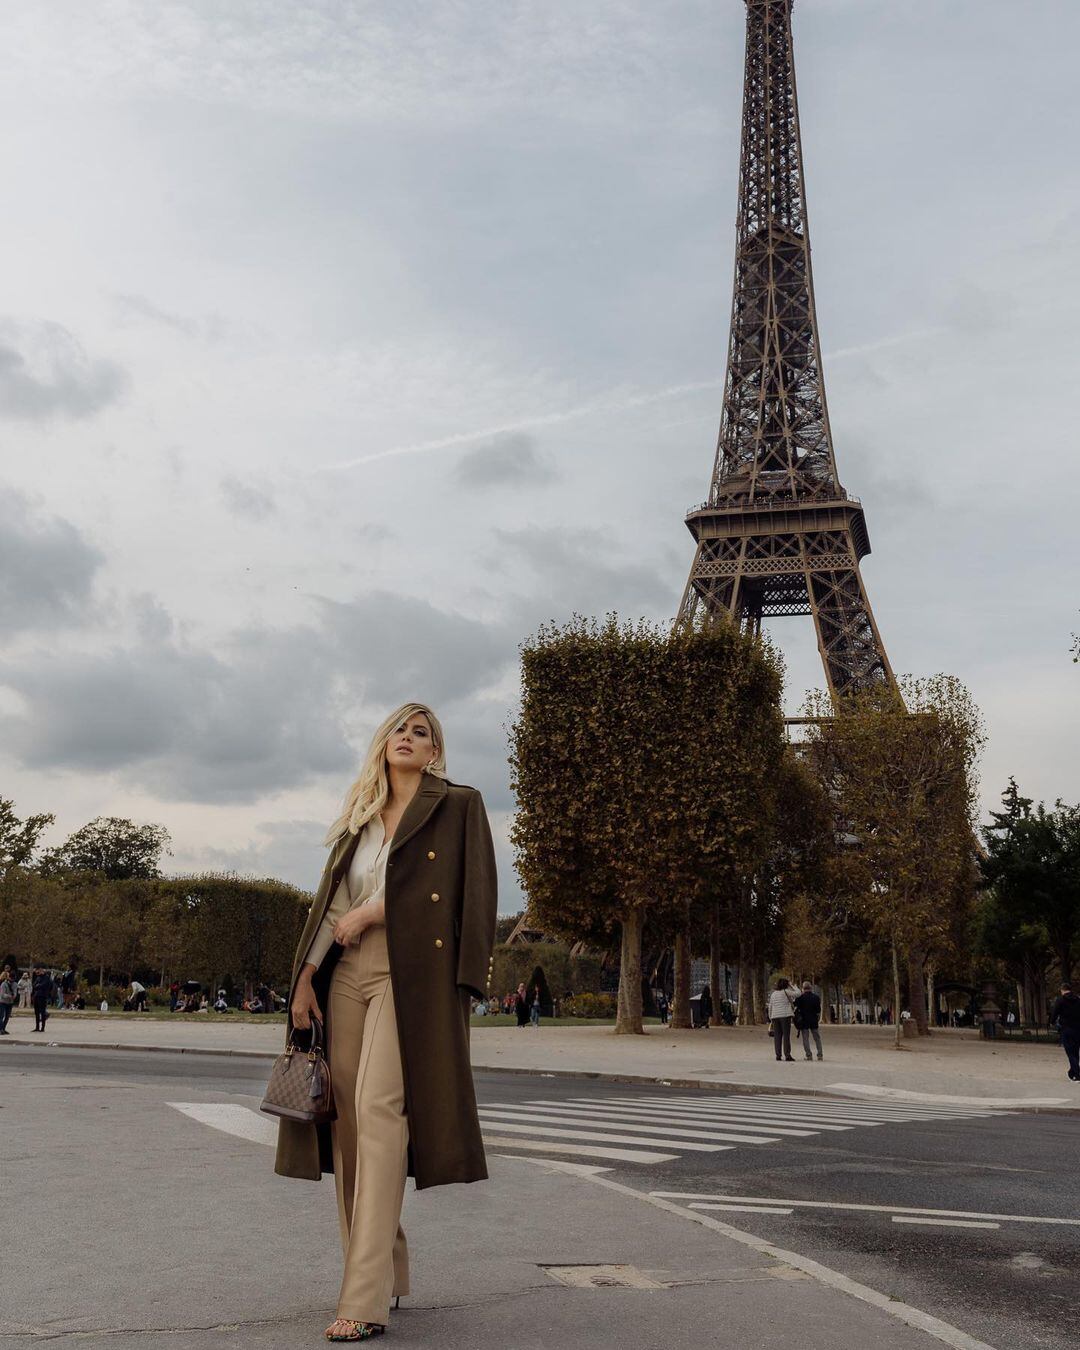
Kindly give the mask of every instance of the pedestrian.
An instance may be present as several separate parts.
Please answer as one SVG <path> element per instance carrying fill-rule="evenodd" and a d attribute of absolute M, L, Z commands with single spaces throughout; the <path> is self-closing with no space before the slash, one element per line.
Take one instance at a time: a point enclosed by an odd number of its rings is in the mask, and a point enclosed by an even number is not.
<path fill-rule="evenodd" d="M 1062 1047 L 1065 1051 L 1069 1064 L 1068 1076 L 1071 1080 L 1080 1081 L 1080 998 L 1074 993 L 1072 984 L 1066 981 L 1062 983 L 1059 997 L 1055 1000 L 1050 1013 L 1050 1022 L 1057 1027 L 1060 1033 Z"/>
<path fill-rule="evenodd" d="M 0 1035 L 8 1035 L 7 1026 L 12 1010 L 17 998 L 17 984 L 15 975 L 10 966 L 5 964 L 0 974 Z"/>
<path fill-rule="evenodd" d="M 146 1009 L 146 988 L 136 979 L 131 980 L 131 994 L 125 1002 L 125 1010 L 142 1011 Z"/>
<path fill-rule="evenodd" d="M 780 977 L 769 997 L 767 1010 L 771 1026 L 771 1032 L 774 1042 L 776 1060 L 780 1061 L 782 1057 L 789 1062 L 793 1062 L 791 1051 L 791 1028 L 793 1016 L 794 1001 L 787 978 Z"/>
<path fill-rule="evenodd" d="M 175 1012 L 179 1003 L 180 991 L 180 986 L 178 982 L 174 980 L 169 987 L 169 996 L 170 1012 Z"/>
<path fill-rule="evenodd" d="M 53 981 L 51 975 L 43 968 L 35 968 L 31 991 L 32 1003 L 35 1016 L 34 1032 L 44 1032 L 46 1022 L 49 1016 L 48 1007 L 53 991 Z"/>
<path fill-rule="evenodd" d="M 668 1023 L 669 1011 L 669 1006 L 667 996 L 662 989 L 657 992 L 655 1000 L 656 1008 L 662 1024 L 666 1025 Z"/>
<path fill-rule="evenodd" d="M 325 1333 L 331 1342 L 368 1339 L 385 1331 L 392 1299 L 409 1293 L 409 1253 L 400 1217 L 407 1172 L 418 1188 L 482 1180 L 488 1177 L 469 1055 L 468 996 L 482 997 L 490 984 L 497 908 L 495 856 L 480 792 L 448 782 L 442 727 L 429 707 L 410 702 L 377 729 L 361 771 L 326 839 L 331 851 L 294 960 L 287 1037 L 324 1020 L 337 1115 L 331 1126 L 281 1118 L 274 1170 L 281 1175 L 318 1180 L 323 1171 L 334 1171 L 345 1267 L 334 1321 Z"/>
<path fill-rule="evenodd" d="M 22 1009 L 29 1009 L 31 1005 L 31 990 L 32 982 L 29 970 L 24 970 L 20 976 L 16 986 L 19 999 L 18 1006 Z"/>
<path fill-rule="evenodd" d="M 518 1028 L 523 1028 L 528 1025 L 530 1016 L 529 1012 L 526 987 L 524 983 L 519 983 L 514 1000 L 514 1010 Z"/>
<path fill-rule="evenodd" d="M 821 1001 L 809 981 L 803 981 L 801 994 L 794 1000 L 794 1012 L 805 1054 L 805 1060 L 813 1059 L 810 1047 L 810 1036 L 814 1040 L 819 1061 L 823 1060 L 822 1045 L 819 1029 L 821 1009 Z"/>
<path fill-rule="evenodd" d="M 709 1028 L 713 1013 L 713 1007 L 710 988 L 709 985 L 705 985 L 701 993 L 699 1001 L 699 1016 L 700 1020 L 699 1025 L 705 1028 Z"/>
<path fill-rule="evenodd" d="M 530 1023 L 532 1027 L 538 1029 L 540 1025 L 541 1007 L 541 988 L 538 983 L 534 987 L 530 1007 Z"/>

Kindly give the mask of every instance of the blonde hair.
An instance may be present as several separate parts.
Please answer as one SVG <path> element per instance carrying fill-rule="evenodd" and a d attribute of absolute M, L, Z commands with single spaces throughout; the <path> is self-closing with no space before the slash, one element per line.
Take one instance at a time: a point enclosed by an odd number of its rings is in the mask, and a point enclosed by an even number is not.
<path fill-rule="evenodd" d="M 324 841 L 326 846 L 333 846 L 346 832 L 357 834 L 367 822 L 383 810 L 389 799 L 389 784 L 386 762 L 386 748 L 391 735 L 403 722 L 420 713 L 429 721 L 436 755 L 422 771 L 446 779 L 445 742 L 440 722 L 429 706 L 415 702 L 400 705 L 375 731 L 359 775 L 346 793 L 342 811 L 329 830 Z"/>

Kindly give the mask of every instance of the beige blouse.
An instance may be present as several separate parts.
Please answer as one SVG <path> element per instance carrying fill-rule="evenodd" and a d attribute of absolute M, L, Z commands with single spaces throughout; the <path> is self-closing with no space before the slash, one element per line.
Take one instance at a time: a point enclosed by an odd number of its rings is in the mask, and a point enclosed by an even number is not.
<path fill-rule="evenodd" d="M 305 962 L 319 966 L 334 942 L 333 930 L 337 921 L 352 909 L 370 899 L 379 899 L 384 895 L 386 866 L 391 839 L 384 839 L 383 825 L 379 817 L 374 817 L 363 828 L 347 874 L 343 876 L 305 958 Z"/>

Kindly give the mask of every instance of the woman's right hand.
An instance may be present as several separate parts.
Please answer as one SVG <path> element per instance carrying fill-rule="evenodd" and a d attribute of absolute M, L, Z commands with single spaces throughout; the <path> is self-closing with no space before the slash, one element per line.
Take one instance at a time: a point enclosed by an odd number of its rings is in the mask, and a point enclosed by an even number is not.
<path fill-rule="evenodd" d="M 291 1013 L 293 1025 L 297 1030 L 309 1030 L 312 1016 L 322 1023 L 322 1016 L 310 976 L 302 976 L 298 979 L 291 1006 Z"/>

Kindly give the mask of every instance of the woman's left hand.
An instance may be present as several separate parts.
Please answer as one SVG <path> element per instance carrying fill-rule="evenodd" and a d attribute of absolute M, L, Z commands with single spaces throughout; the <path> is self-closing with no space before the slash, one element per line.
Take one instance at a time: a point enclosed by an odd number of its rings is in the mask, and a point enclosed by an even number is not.
<path fill-rule="evenodd" d="M 372 925 L 383 922 L 384 916 L 382 900 L 365 903 L 350 910 L 336 922 L 333 931 L 334 940 L 344 946 L 358 945 L 364 931 Z"/>

